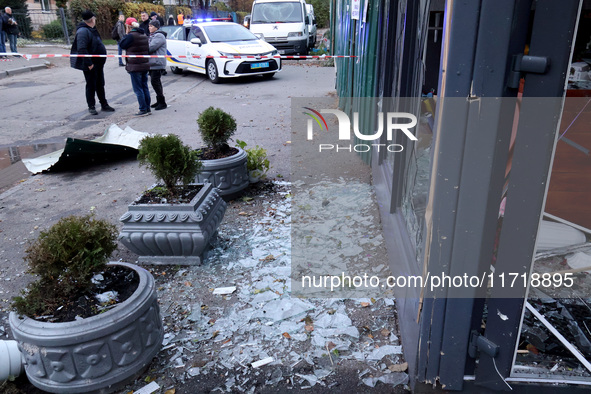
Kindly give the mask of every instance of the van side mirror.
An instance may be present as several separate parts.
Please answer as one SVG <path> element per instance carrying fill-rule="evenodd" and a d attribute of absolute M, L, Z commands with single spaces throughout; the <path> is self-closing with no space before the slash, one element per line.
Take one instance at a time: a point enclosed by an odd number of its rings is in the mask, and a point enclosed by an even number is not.
<path fill-rule="evenodd" d="M 249 14 L 244 17 L 243 25 L 247 28 L 249 29 L 250 27 L 251 15 Z"/>
<path fill-rule="evenodd" d="M 202 43 L 200 39 L 198 38 L 192 38 L 190 41 L 190 43 L 200 46 L 202 45 Z"/>

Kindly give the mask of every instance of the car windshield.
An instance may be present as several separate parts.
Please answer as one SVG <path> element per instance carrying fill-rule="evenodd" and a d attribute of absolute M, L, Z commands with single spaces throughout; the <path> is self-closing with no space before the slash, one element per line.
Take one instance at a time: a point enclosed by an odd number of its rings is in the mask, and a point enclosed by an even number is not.
<path fill-rule="evenodd" d="M 226 25 L 221 25 L 209 26 L 203 27 L 208 37 L 211 42 L 219 42 L 242 41 L 259 40 L 256 36 L 243 26 L 235 24 L 230 24 Z"/>
<path fill-rule="evenodd" d="M 254 5 L 251 21 L 251 23 L 297 23 L 303 21 L 302 10 L 301 6 L 299 2 L 279 2 L 275 3 L 259 3 Z"/>

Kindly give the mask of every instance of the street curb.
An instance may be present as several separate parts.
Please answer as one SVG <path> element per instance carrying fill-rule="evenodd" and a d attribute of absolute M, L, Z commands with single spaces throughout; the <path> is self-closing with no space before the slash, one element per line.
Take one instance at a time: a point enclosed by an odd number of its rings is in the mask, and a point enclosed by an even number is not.
<path fill-rule="evenodd" d="M 0 79 L 2 79 L 9 76 L 14 75 L 25 73 L 48 68 L 51 64 L 51 63 L 46 61 L 44 64 L 40 64 L 29 66 L 22 67 L 4 71 L 0 73 Z"/>

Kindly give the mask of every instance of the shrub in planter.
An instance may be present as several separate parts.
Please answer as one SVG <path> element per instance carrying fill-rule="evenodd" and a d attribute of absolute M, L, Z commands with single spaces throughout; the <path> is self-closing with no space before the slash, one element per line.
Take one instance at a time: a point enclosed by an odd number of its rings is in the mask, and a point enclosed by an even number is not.
<path fill-rule="evenodd" d="M 12 312 L 9 318 L 11 329 L 26 362 L 25 369 L 30 382 L 44 391 L 59 393 L 101 392 L 119 387 L 138 375 L 150 362 L 161 346 L 163 328 L 157 303 L 154 279 L 145 269 L 126 263 L 107 263 L 107 259 L 116 247 L 116 227 L 108 222 L 89 216 L 70 216 L 62 219 L 48 230 L 43 232 L 27 250 L 26 260 L 30 266 L 30 272 L 39 276 L 13 304 L 18 313 Z M 107 303 L 97 295 L 108 290 L 111 297 Z M 113 293 L 114 288 L 119 291 L 118 296 Z"/>
<path fill-rule="evenodd" d="M 217 159 L 228 153 L 231 149 L 228 144 L 228 140 L 232 137 L 235 132 L 237 127 L 234 117 L 219 108 L 209 107 L 201 113 L 197 120 L 199 130 L 203 140 L 207 144 L 207 148 L 201 154 L 207 158 Z"/>
<path fill-rule="evenodd" d="M 182 144 L 178 136 L 172 134 L 167 136 L 157 135 L 144 138 L 140 141 L 138 157 L 140 164 L 146 166 L 158 180 L 162 181 L 165 188 L 164 193 L 171 199 L 177 197 L 179 193 L 178 188 L 179 183 L 184 187 L 191 183 L 199 172 L 201 168 L 201 162 L 198 157 L 198 153 L 189 147 Z"/>
<path fill-rule="evenodd" d="M 247 153 L 247 168 L 249 172 L 250 182 L 255 183 L 262 179 L 266 177 L 266 174 L 270 167 L 270 163 L 267 157 L 267 152 L 264 148 L 257 146 L 254 148 L 245 149 L 247 145 L 245 141 L 237 140 L 237 145 Z"/>
<path fill-rule="evenodd" d="M 15 297 L 13 305 L 18 313 L 29 316 L 52 315 L 57 308 L 92 286 L 92 277 L 105 270 L 108 257 L 116 248 L 117 229 L 114 225 L 106 221 L 97 219 L 91 216 L 70 216 L 61 219 L 47 231 L 42 232 L 38 238 L 26 251 L 25 261 L 29 264 L 30 272 L 38 277 L 37 281 L 31 283 L 21 297 Z"/>
<path fill-rule="evenodd" d="M 200 264 L 210 239 L 216 232 L 225 212 L 226 204 L 221 198 L 218 191 L 210 184 L 189 184 L 197 175 L 201 167 L 198 152 L 183 144 L 176 135 L 144 137 L 140 143 L 138 159 L 141 165 L 145 165 L 162 184 L 154 187 L 144 193 L 128 207 L 128 212 L 119 219 L 124 223 L 119 239 L 127 248 L 140 256 L 138 261 L 155 264 Z"/>
<path fill-rule="evenodd" d="M 247 155 L 240 147 L 231 147 L 227 144 L 236 130 L 236 121 L 232 116 L 219 108 L 209 107 L 200 114 L 197 121 L 202 138 L 207 146 L 200 151 L 200 157 L 203 162 L 203 169 L 197 178 L 197 182 L 212 183 L 219 189 L 222 195 L 234 195 L 249 185 L 248 172 L 246 166 Z"/>

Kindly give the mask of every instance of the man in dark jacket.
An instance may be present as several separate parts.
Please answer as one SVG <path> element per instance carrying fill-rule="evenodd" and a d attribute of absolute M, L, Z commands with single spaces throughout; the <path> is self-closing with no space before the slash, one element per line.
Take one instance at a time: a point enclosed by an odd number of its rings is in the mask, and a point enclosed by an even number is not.
<path fill-rule="evenodd" d="M 150 21 L 152 21 L 156 20 L 159 22 L 160 26 L 164 26 L 164 21 L 162 17 L 158 14 L 156 12 L 152 11 L 150 14 Z"/>
<path fill-rule="evenodd" d="M 135 115 L 139 116 L 150 115 L 151 113 L 150 105 L 151 101 L 148 85 L 148 72 L 150 69 L 149 58 L 135 57 L 128 57 L 127 62 L 126 69 L 131 77 L 132 87 L 137 97 L 139 108 L 139 112 Z M 125 23 L 127 33 L 120 42 L 121 47 L 126 50 L 126 55 L 149 55 L 149 45 L 148 38 L 135 18 L 129 17 Z"/>
<path fill-rule="evenodd" d="M 150 19 L 148 14 L 146 11 L 142 11 L 140 15 L 142 21 L 143 22 L 139 23 L 139 29 L 140 27 L 148 37 L 149 35 L 149 25 Z"/>
<path fill-rule="evenodd" d="M 3 27 L 4 31 L 7 35 L 10 46 L 11 52 L 17 53 L 17 39 L 19 32 L 18 24 L 14 18 L 13 19 L 12 11 L 10 7 L 5 7 L 5 14 L 3 17 Z"/>
<path fill-rule="evenodd" d="M 0 15 L 0 53 L 6 53 L 6 49 L 5 44 L 6 38 L 4 30 L 4 15 Z M 6 56 L 0 56 L 0 58 L 4 58 Z"/>
<path fill-rule="evenodd" d="M 103 111 L 111 112 L 115 111 L 107 102 L 105 94 L 104 65 L 106 61 L 106 57 L 71 57 L 71 67 L 78 69 L 83 71 L 86 82 L 86 99 L 88 106 L 88 110 L 93 116 L 98 114 L 95 107 L 95 93 L 98 98 Z M 83 21 L 77 27 L 75 39 L 71 50 L 71 54 L 91 55 L 106 55 L 106 49 L 96 28 L 96 17 L 90 10 L 86 10 L 82 14 Z"/>

